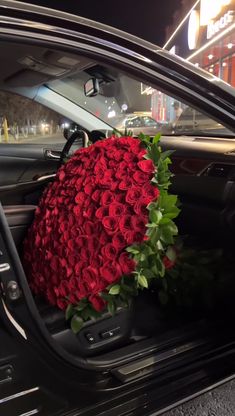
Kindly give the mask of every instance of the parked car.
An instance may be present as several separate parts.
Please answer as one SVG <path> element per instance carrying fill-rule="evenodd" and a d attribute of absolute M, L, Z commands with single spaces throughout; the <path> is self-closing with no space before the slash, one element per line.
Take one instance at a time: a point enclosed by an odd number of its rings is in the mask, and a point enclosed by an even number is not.
<path fill-rule="evenodd" d="M 136 114 L 128 114 L 122 118 L 124 119 L 116 125 L 116 129 L 123 132 L 127 131 L 131 131 L 133 135 L 137 136 L 141 133 L 146 134 L 152 136 L 156 135 L 158 132 L 162 131 L 163 127 L 162 123 L 156 121 L 156 120 L 149 116 Z"/>
<path fill-rule="evenodd" d="M 111 135 L 115 126 L 107 114 L 122 114 L 123 103 L 134 111 L 151 111 L 148 85 L 154 93 L 151 100 L 159 100 L 164 93 L 160 112 L 172 111 L 172 103 L 176 100 L 214 121 L 213 136 L 199 117 L 198 123 L 184 130 L 162 135 L 161 148 L 175 150 L 172 160 L 173 181 L 171 191 L 179 195 L 182 205 L 182 211 L 178 224 L 181 233 L 189 235 L 201 247 L 218 245 L 229 251 L 234 245 L 235 228 L 234 203 L 235 181 L 235 162 L 234 89 L 207 73 L 160 48 L 133 36 L 77 16 L 21 2 L 0 0 L 0 53 L 3 58 L 0 67 L 0 88 L 10 100 L 1 100 L 2 112 L 13 124 L 20 110 L 27 118 L 34 113 L 39 117 L 43 108 L 50 112 L 50 119 L 55 127 L 62 120 L 70 120 L 73 124 L 64 141 L 60 126 L 54 135 L 38 136 L 30 143 L 22 138 L 16 143 L 0 142 L 0 319 L 1 323 L 0 364 L 0 413 L 5 416 L 100 415 L 157 415 L 178 404 L 233 378 L 235 373 L 234 299 L 232 289 L 220 288 L 227 296 L 209 316 L 200 311 L 200 303 L 197 314 L 177 313 L 165 314 L 151 293 L 138 297 L 132 311 L 122 309 L 114 316 L 107 314 L 97 321 L 89 321 L 77 336 L 72 332 L 61 311 L 43 302 L 31 293 L 21 260 L 23 239 L 33 219 L 36 206 L 46 186 L 54 180 L 56 172 L 62 161 L 88 139 L 93 142 Z M 5 106 L 20 98 L 22 103 L 11 113 L 12 105 Z M 74 132 L 80 140 L 73 144 Z M 28 99 L 33 105 L 27 108 Z"/>

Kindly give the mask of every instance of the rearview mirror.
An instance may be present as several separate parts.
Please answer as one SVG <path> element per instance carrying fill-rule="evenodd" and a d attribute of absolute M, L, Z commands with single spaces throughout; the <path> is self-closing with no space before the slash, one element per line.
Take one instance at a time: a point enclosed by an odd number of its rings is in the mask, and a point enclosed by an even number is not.
<path fill-rule="evenodd" d="M 84 93 L 86 97 L 91 97 L 96 96 L 99 92 L 99 80 L 96 78 L 90 78 L 84 85 Z"/>

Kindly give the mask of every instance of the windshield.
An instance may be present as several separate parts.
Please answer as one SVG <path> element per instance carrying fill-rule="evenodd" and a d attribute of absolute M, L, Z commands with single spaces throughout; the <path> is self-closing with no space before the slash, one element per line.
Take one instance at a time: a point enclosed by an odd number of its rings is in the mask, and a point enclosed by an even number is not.
<path fill-rule="evenodd" d="M 235 135 L 222 125 L 205 115 L 170 96 L 122 73 L 99 65 L 95 65 L 68 78 L 53 81 L 48 84 L 49 88 L 64 96 L 106 123 L 113 129 L 121 131 L 131 131 L 135 136 L 142 132 L 149 135 L 154 135 L 160 132 L 164 134 L 173 135 L 185 134 L 190 135 L 198 134 L 230 137 Z"/>

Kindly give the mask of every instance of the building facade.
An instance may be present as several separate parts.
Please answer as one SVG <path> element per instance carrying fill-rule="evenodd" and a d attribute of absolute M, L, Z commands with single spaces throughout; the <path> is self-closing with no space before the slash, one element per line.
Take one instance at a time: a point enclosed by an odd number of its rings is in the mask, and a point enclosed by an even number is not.
<path fill-rule="evenodd" d="M 168 27 L 168 38 L 163 48 L 170 50 L 171 52 L 183 57 L 196 65 L 201 67 L 235 87 L 235 0 L 197 0 L 194 4 L 182 18 L 182 19 L 175 29 L 173 29 L 170 36 Z"/>

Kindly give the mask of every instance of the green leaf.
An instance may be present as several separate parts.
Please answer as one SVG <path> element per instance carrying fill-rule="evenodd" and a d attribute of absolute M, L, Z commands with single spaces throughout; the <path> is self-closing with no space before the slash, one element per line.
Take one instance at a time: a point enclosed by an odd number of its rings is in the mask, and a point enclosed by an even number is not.
<path fill-rule="evenodd" d="M 176 259 L 176 252 L 172 247 L 168 247 L 167 252 L 166 250 L 166 255 L 173 263 Z"/>
<path fill-rule="evenodd" d="M 76 334 L 80 331 L 84 323 L 83 319 L 79 316 L 78 315 L 74 315 L 72 318 L 71 323 L 71 327 L 72 331 Z"/>
<path fill-rule="evenodd" d="M 108 302 L 112 299 L 112 295 L 107 294 L 109 293 L 101 292 L 100 295 L 101 298 Z"/>
<path fill-rule="evenodd" d="M 163 161 L 173 154 L 175 151 L 173 150 L 168 150 L 161 153 L 161 160 Z M 171 163 L 170 159 L 169 160 Z"/>
<path fill-rule="evenodd" d="M 169 218 L 165 216 L 160 220 L 159 225 L 163 225 L 171 223 L 170 222 L 170 218 Z"/>
<path fill-rule="evenodd" d="M 113 301 L 109 301 L 107 307 L 108 311 L 112 316 L 114 315 L 116 310 L 115 303 Z"/>
<path fill-rule="evenodd" d="M 153 144 L 156 144 L 160 141 L 161 137 L 161 133 L 158 133 L 158 134 L 154 136 L 153 140 Z"/>
<path fill-rule="evenodd" d="M 73 308 L 77 311 L 82 311 L 87 305 L 87 299 L 83 299 Z"/>
<path fill-rule="evenodd" d="M 133 254 L 139 254 L 140 250 L 134 246 L 130 246 L 126 248 L 126 251 Z"/>
<path fill-rule="evenodd" d="M 138 283 L 141 287 L 148 288 L 148 282 L 146 278 L 143 274 L 139 274 L 138 277 Z"/>
<path fill-rule="evenodd" d="M 160 210 L 151 209 L 149 215 L 150 220 L 154 223 L 158 224 L 162 218 L 162 214 Z"/>
<path fill-rule="evenodd" d="M 90 306 L 88 305 L 86 308 L 81 311 L 81 315 L 84 321 L 86 321 L 90 319 L 96 319 L 100 317 L 101 315 L 100 313 L 95 310 Z"/>
<path fill-rule="evenodd" d="M 109 291 L 109 294 L 112 295 L 118 295 L 120 292 L 120 285 L 116 284 L 117 285 L 112 286 Z"/>
<path fill-rule="evenodd" d="M 74 309 L 73 305 L 71 304 L 69 304 L 66 309 L 65 315 L 65 319 L 68 320 L 73 316 L 75 312 Z"/>
<path fill-rule="evenodd" d="M 150 269 L 144 269 L 143 272 L 144 276 L 148 279 L 151 279 L 155 277 L 155 276 L 152 270 Z"/>

